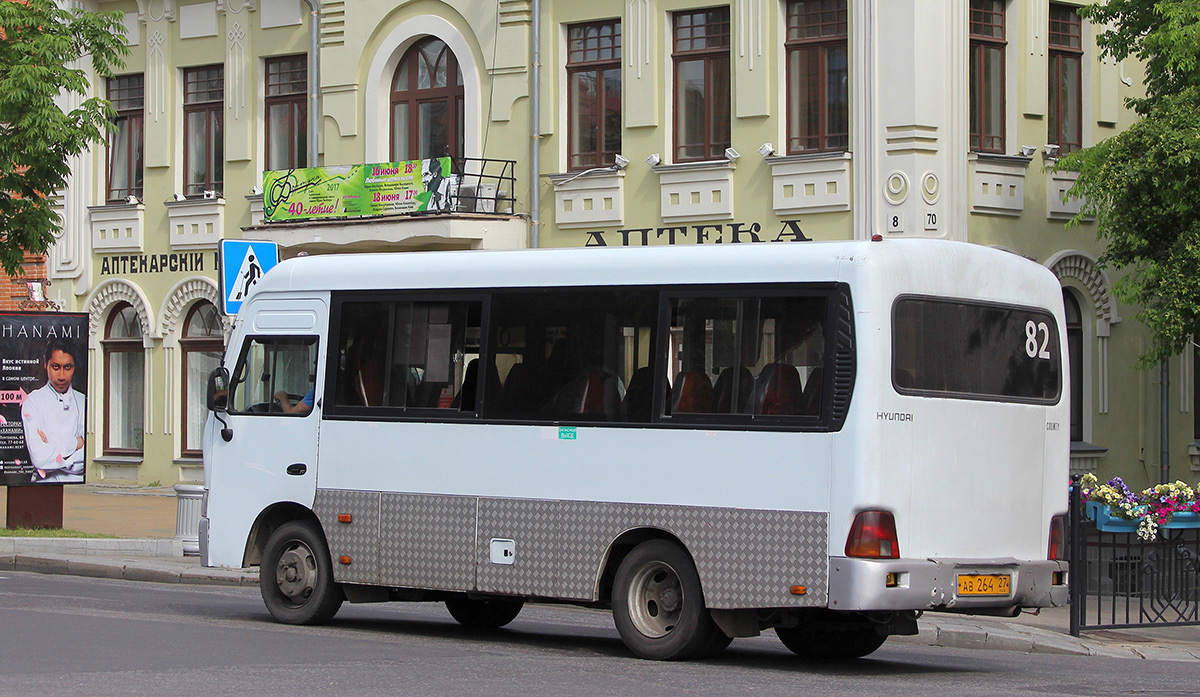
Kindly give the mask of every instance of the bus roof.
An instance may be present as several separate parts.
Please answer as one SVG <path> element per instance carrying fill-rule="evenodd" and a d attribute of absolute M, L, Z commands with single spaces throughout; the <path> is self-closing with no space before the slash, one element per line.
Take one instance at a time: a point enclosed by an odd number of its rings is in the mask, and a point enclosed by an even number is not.
<path fill-rule="evenodd" d="M 563 248 L 522 250 L 483 250 L 314 255 L 294 258 L 279 263 L 259 281 L 253 294 L 302 290 L 308 291 L 399 290 L 683 284 L 762 283 L 853 280 L 868 266 L 877 277 L 881 268 L 903 289 L 945 294 L 967 285 L 998 299 L 994 290 L 1017 285 L 1026 301 L 1058 286 L 1048 269 L 1015 254 L 975 244 L 937 240 L 911 240 L 754 243 L 675 246 Z M 1033 280 L 1041 275 L 1041 283 L 1014 283 L 1017 275 Z M 991 285 L 990 278 L 999 280 L 999 286 L 979 290 L 978 284 Z"/>

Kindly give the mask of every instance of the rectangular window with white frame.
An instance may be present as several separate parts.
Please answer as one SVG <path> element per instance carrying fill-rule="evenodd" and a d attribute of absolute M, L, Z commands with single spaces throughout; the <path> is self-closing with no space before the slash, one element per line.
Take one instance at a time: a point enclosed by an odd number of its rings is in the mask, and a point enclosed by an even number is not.
<path fill-rule="evenodd" d="M 973 152 L 1004 153 L 1005 149 L 1006 29 L 1004 0 L 970 0 L 969 39 L 970 147 Z"/>
<path fill-rule="evenodd" d="M 845 151 L 848 147 L 848 0 L 790 0 L 786 7 L 787 32 L 786 36 L 787 74 L 788 154 Z"/>
<path fill-rule="evenodd" d="M 620 150 L 622 133 L 621 21 L 617 19 L 572 25 L 567 28 L 568 134 L 568 168 L 578 170 L 611 164 Z"/>
<path fill-rule="evenodd" d="M 184 69 L 184 194 L 189 197 L 202 197 L 207 191 L 220 192 L 223 186 L 224 66 L 218 65 L 201 67 Z"/>
<path fill-rule="evenodd" d="M 107 85 L 107 97 L 116 113 L 113 123 L 114 129 L 109 133 L 107 170 L 106 199 L 108 203 L 125 203 L 131 196 L 139 200 L 143 197 L 144 131 L 144 78 L 141 73 L 110 78 Z"/>
<path fill-rule="evenodd" d="M 731 145 L 730 14 L 728 6 L 677 12 L 672 14 L 674 85 L 674 138 L 676 162 L 712 160 L 723 158 L 725 149 Z"/>

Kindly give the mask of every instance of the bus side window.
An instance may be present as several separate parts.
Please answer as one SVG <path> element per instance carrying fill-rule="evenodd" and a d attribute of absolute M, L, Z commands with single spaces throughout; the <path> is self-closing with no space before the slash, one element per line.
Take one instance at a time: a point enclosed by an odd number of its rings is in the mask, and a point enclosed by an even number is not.
<path fill-rule="evenodd" d="M 631 397 L 626 389 L 638 372 L 651 366 L 651 335 L 656 319 L 658 293 L 640 289 L 577 289 L 551 294 L 528 290 L 495 292 L 492 297 L 489 340 L 490 364 L 502 386 L 497 392 L 488 391 L 484 397 L 483 417 L 543 422 L 649 422 L 651 412 L 653 373 L 644 377 L 640 392 Z"/>
<path fill-rule="evenodd" d="M 722 421 L 717 415 L 766 416 L 819 416 L 825 390 L 823 377 L 826 336 L 824 326 L 828 310 L 828 299 L 821 295 L 793 296 L 765 295 L 761 297 L 681 297 L 672 302 L 668 375 L 674 375 L 672 397 L 666 408 L 667 415 L 715 415 L 705 420 Z"/>

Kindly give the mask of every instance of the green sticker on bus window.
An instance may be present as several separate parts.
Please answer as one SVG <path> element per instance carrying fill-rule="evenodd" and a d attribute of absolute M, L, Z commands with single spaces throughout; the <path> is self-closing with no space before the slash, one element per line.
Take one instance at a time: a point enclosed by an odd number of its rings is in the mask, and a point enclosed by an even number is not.
<path fill-rule="evenodd" d="M 559 440 L 573 440 L 577 439 L 577 427 L 559 427 Z"/>

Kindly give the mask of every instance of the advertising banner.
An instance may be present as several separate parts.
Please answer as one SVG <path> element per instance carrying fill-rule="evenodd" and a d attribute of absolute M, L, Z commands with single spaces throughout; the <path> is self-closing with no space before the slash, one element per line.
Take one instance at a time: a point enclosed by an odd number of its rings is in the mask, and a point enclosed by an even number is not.
<path fill-rule="evenodd" d="M 88 315 L 80 313 L 0 313 L 0 486 L 84 483 L 87 365 Z"/>
<path fill-rule="evenodd" d="M 425 160 L 270 171 L 264 172 L 264 219 L 269 222 L 291 221 L 400 214 L 418 212 L 448 210 L 455 181 L 449 157 Z"/>

